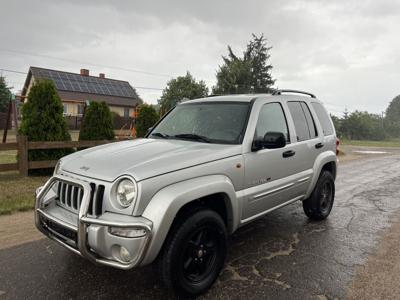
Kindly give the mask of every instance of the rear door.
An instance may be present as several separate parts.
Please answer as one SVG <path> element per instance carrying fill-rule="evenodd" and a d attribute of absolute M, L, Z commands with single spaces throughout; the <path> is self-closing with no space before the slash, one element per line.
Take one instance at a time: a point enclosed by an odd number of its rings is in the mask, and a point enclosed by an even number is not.
<path fill-rule="evenodd" d="M 303 101 L 288 101 L 287 104 L 293 121 L 295 137 L 294 135 L 297 158 L 300 161 L 301 165 L 300 169 L 307 174 L 303 179 L 307 183 L 312 179 L 314 163 L 324 146 L 322 138 L 319 136 L 316 122 L 311 113 L 309 105 Z M 307 184 L 303 186 L 305 192 L 308 186 Z"/>

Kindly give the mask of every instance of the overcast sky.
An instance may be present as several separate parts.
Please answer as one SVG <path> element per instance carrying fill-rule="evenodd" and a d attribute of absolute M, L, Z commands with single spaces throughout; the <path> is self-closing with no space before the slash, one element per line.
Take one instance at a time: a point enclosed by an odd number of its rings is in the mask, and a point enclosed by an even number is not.
<path fill-rule="evenodd" d="M 356 109 L 379 113 L 385 110 L 389 102 L 400 93 L 400 1 L 361 1 L 357 0 L 337 1 L 265 1 L 261 0 L 233 1 L 119 1 L 85 0 L 58 1 L 50 0 L 38 1 L 0 0 L 0 69 L 6 69 L 27 72 L 30 66 L 36 66 L 76 72 L 82 67 L 90 69 L 91 76 L 106 73 L 107 77 L 129 81 L 147 103 L 156 103 L 169 78 L 185 74 L 187 69 L 198 79 L 204 80 L 210 89 L 215 83 L 215 74 L 229 44 L 238 54 L 243 51 L 252 33 L 264 34 L 272 48 L 270 62 L 273 66 L 272 74 L 279 88 L 301 89 L 315 93 L 332 113 L 339 114 L 346 108 L 351 111 Z M 2 71 L 10 85 L 15 87 L 14 91 L 21 90 L 26 75 Z M 158 75 L 136 72 L 134 70 L 160 74 Z"/>

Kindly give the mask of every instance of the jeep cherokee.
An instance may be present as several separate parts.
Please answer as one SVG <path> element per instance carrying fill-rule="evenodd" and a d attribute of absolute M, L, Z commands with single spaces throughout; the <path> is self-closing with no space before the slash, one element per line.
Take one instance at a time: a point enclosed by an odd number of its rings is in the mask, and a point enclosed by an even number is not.
<path fill-rule="evenodd" d="M 274 210 L 301 200 L 306 216 L 314 220 L 323 220 L 329 215 L 334 201 L 338 143 L 332 121 L 319 100 L 313 94 L 291 90 L 279 90 L 271 94 L 218 96 L 182 102 L 170 111 L 150 130 L 145 138 L 113 143 L 80 151 L 62 158 L 56 166 L 53 177 L 42 187 L 37 189 L 35 215 L 37 228 L 47 236 L 73 252 L 95 263 L 122 269 L 128 269 L 153 263 L 162 283 L 180 294 L 193 296 L 203 293 L 213 284 L 223 267 L 227 251 L 227 236 L 242 226 Z"/>

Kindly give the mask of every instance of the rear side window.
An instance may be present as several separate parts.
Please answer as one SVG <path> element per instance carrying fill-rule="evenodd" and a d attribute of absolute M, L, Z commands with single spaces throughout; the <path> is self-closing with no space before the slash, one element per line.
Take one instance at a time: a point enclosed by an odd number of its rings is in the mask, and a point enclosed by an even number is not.
<path fill-rule="evenodd" d="M 318 132 L 316 126 L 316 125 L 312 116 L 310 110 L 308 106 L 305 102 L 300 102 L 307 121 L 308 126 L 311 138 L 315 138 L 318 137 Z"/>
<path fill-rule="evenodd" d="M 301 102 L 296 102 L 292 101 L 287 103 L 294 123 L 297 136 L 297 141 L 302 141 L 307 140 L 311 138 L 309 127 L 306 116 L 302 107 Z"/>
<path fill-rule="evenodd" d="M 323 130 L 323 133 L 326 137 L 327 135 L 331 135 L 335 132 L 334 131 L 330 118 L 330 117 L 324 108 L 320 103 L 314 102 L 313 101 L 312 105 L 320 122 L 321 126 Z"/>

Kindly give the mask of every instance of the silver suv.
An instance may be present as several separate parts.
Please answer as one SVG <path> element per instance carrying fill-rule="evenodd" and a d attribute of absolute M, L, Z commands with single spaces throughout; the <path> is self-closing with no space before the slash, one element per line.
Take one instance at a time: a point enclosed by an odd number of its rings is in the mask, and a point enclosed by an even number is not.
<path fill-rule="evenodd" d="M 324 220 L 330 213 L 334 200 L 337 165 L 337 140 L 331 119 L 319 100 L 313 94 L 291 90 L 280 90 L 272 94 L 220 96 L 186 101 L 176 106 L 151 129 L 145 138 L 99 146 L 74 153 L 61 159 L 57 165 L 53 177 L 42 187 L 37 190 L 35 214 L 37 228 L 46 235 L 68 249 L 95 263 L 125 270 L 153 263 L 162 283 L 180 294 L 193 296 L 204 292 L 213 284 L 224 265 L 227 249 L 227 236 L 242 226 L 276 209 L 301 200 L 306 215 L 313 220 Z"/>

